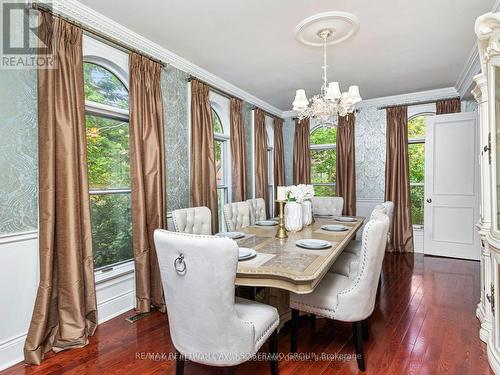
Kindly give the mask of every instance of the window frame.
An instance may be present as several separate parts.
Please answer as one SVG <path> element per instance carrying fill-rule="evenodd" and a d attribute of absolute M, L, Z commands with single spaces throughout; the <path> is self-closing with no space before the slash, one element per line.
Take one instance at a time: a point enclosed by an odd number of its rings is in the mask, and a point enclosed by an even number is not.
<path fill-rule="evenodd" d="M 311 152 L 313 151 L 332 150 L 336 153 L 336 143 L 329 143 L 327 144 L 322 144 L 316 145 L 310 144 L 310 148 L 311 170 L 312 168 L 312 159 Z M 313 187 L 318 186 L 326 186 L 331 187 L 335 192 L 336 190 L 336 181 L 334 182 L 320 183 L 313 183 L 311 178 L 311 184 Z M 311 129 L 309 133 L 310 139 L 315 131 L 322 128 L 326 128 L 325 124 L 319 124 L 314 125 Z M 332 196 L 336 196 L 336 193 L 335 195 Z"/>
<path fill-rule="evenodd" d="M 436 114 L 434 105 L 434 108 L 428 107 L 430 108 L 420 108 L 420 110 L 415 110 L 410 113 L 409 114 L 407 122 L 409 123 L 412 120 L 418 117 L 425 117 L 437 115 Z M 423 144 L 425 148 L 425 139 L 426 139 L 425 135 L 422 137 L 411 137 L 413 138 L 408 137 L 407 141 L 408 145 L 417 144 Z M 425 165 L 424 168 L 424 182 L 420 183 L 416 183 L 409 181 L 410 191 L 412 186 L 423 187 L 425 188 Z M 412 224 L 414 229 L 419 230 L 423 230 L 425 225 L 425 215 L 424 217 L 424 224 Z M 425 198 L 425 191 L 424 193 L 424 200 Z M 411 211 L 411 204 L 410 209 Z M 409 163 L 409 157 L 408 160 Z"/>
<path fill-rule="evenodd" d="M 83 63 L 89 63 L 97 65 L 107 70 L 117 77 L 129 93 L 128 54 L 101 42 L 86 35 L 83 36 Z M 105 104 L 94 102 L 89 100 L 85 100 L 85 116 L 90 115 L 129 123 L 130 118 L 129 113 L 130 109 L 124 109 Z M 95 280 L 96 284 L 131 273 L 135 272 L 134 259 L 132 254 L 132 258 L 100 267 L 94 268 Z M 93 189 L 89 187 L 89 196 L 94 195 L 131 194 L 131 187 L 124 187 L 108 189 Z"/>

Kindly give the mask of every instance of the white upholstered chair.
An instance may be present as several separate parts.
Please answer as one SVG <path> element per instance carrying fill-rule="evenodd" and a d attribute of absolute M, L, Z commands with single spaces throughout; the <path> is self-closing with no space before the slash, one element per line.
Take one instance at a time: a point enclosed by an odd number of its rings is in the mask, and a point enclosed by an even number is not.
<path fill-rule="evenodd" d="M 226 226 L 228 231 L 235 231 L 241 228 L 245 227 L 250 226 L 250 209 L 249 205 L 247 201 L 243 201 L 241 202 L 237 202 L 225 204 L 223 209 Z"/>
<path fill-rule="evenodd" d="M 342 214 L 343 207 L 344 203 L 344 199 L 341 197 L 312 197 L 312 210 L 313 214 L 318 215 L 332 215 L 337 216 Z"/>
<path fill-rule="evenodd" d="M 190 208 L 180 209 L 172 211 L 172 216 L 174 224 L 175 230 L 179 232 L 195 234 L 205 234 L 212 235 L 211 216 L 211 212 L 209 208 L 205 207 L 192 207 Z"/>
<path fill-rule="evenodd" d="M 362 241 L 358 240 L 352 240 L 346 248 L 338 257 L 335 261 L 333 265 L 330 269 L 330 272 L 338 273 L 351 278 L 356 276 L 358 271 L 359 263 L 359 258 Z M 370 219 L 378 212 L 387 213 L 384 205 L 380 204 L 375 206 L 371 214 Z"/>
<path fill-rule="evenodd" d="M 349 278 L 343 275 L 328 272 L 313 292 L 309 294 L 300 294 L 290 293 L 290 306 L 292 310 L 291 352 L 297 352 L 297 335 L 299 311 L 347 322 L 353 322 L 353 333 L 359 369 L 364 372 L 365 368 L 363 349 L 363 338 L 366 327 L 366 320 L 372 313 L 374 308 L 377 290 L 377 281 L 380 275 L 387 239 L 387 234 L 389 226 L 389 219 L 385 213 L 378 211 L 372 217 L 363 230 L 362 243 L 360 258 L 359 271 L 355 278 Z"/>
<path fill-rule="evenodd" d="M 178 353 L 177 362 L 177 374 L 183 374 L 184 358 L 203 364 L 223 367 L 234 366 L 245 361 L 258 351 L 263 344 L 270 338 L 270 352 L 275 353 L 277 349 L 277 328 L 280 320 L 276 308 L 256 302 L 235 297 L 235 281 L 238 259 L 238 246 L 232 239 L 173 232 L 157 229 L 154 236 L 168 316 L 168 324 L 172 341 Z M 271 364 L 272 373 L 277 374 L 277 363 L 275 359 Z"/>
<path fill-rule="evenodd" d="M 264 199 L 262 198 L 258 198 L 254 199 L 250 199 L 246 201 L 248 202 L 250 209 L 250 224 L 253 225 L 258 221 L 265 220 L 267 219 L 266 212 L 266 204 Z"/>

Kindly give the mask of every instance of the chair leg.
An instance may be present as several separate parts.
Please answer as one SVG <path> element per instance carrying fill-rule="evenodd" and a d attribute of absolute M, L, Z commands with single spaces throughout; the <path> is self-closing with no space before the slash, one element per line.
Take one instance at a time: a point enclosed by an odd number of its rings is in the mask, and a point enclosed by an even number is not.
<path fill-rule="evenodd" d="M 278 331 L 276 328 L 273 333 L 271 335 L 269 339 L 269 359 L 270 365 L 271 375 L 278 375 L 278 360 L 277 356 L 278 352 Z"/>
<path fill-rule="evenodd" d="M 226 375 L 232 375 L 236 374 L 236 367 L 234 366 L 230 367 L 226 367 L 225 370 Z"/>
<path fill-rule="evenodd" d="M 355 346 L 357 359 L 358 369 L 363 372 L 365 371 L 365 365 L 363 347 L 363 343 L 362 322 L 360 321 L 358 322 L 354 322 L 353 325 L 353 338 Z"/>
<path fill-rule="evenodd" d="M 297 336 L 298 332 L 299 314 L 299 310 L 293 309 L 292 308 L 291 329 L 291 339 L 290 352 L 292 353 L 296 353 L 297 351 Z"/>
<path fill-rule="evenodd" d="M 184 371 L 185 359 L 183 355 L 176 350 L 176 375 L 183 375 Z"/>
<path fill-rule="evenodd" d="M 362 327 L 363 339 L 364 341 L 368 341 L 369 339 L 369 335 L 368 324 L 367 319 L 366 319 L 362 321 Z"/>
<path fill-rule="evenodd" d="M 314 314 L 309 314 L 309 319 L 310 327 L 313 331 L 315 329 L 316 319 L 316 315 Z"/>

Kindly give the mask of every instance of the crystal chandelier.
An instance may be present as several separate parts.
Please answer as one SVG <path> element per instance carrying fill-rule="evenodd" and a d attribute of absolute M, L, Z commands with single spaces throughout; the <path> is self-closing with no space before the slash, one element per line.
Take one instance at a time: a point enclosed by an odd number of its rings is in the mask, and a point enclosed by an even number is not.
<path fill-rule="evenodd" d="M 328 83 L 327 74 L 327 56 L 326 51 L 328 38 L 332 35 L 331 29 L 324 29 L 319 31 L 317 35 L 323 40 L 323 83 L 320 94 L 315 96 L 309 101 L 306 96 L 305 89 L 297 89 L 295 98 L 293 102 L 293 110 L 298 112 L 299 121 L 307 118 L 316 119 L 322 124 L 327 124 L 334 125 L 338 115 L 343 116 L 354 112 L 356 104 L 362 101 L 360 95 L 358 86 L 350 86 L 348 92 L 340 92 L 339 82 L 332 82 Z"/>

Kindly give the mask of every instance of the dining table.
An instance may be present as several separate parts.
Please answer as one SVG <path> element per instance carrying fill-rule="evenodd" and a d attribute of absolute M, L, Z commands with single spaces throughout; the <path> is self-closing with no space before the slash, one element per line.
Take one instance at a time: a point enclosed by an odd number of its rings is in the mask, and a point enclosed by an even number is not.
<path fill-rule="evenodd" d="M 312 292 L 317 285 L 352 239 L 363 224 L 365 218 L 357 215 L 354 222 L 338 221 L 334 218 L 315 218 L 313 223 L 297 232 L 288 232 L 288 238 L 280 239 L 275 237 L 277 226 L 262 226 L 254 225 L 238 229 L 246 236 L 237 240 L 238 246 L 254 249 L 257 253 L 255 258 L 238 262 L 236 285 L 270 287 L 283 289 L 300 294 Z M 296 245 L 296 241 L 302 239 L 317 239 L 329 241 L 332 246 L 326 249 L 319 250 L 305 249 Z M 342 225 L 348 228 L 344 231 L 328 231 L 321 228 L 323 226 L 333 224 Z"/>
<path fill-rule="evenodd" d="M 254 258 L 238 262 L 235 284 L 239 286 L 258 287 L 266 287 L 262 301 L 277 307 L 283 322 L 289 319 L 288 297 L 290 292 L 304 294 L 312 292 L 329 270 L 335 261 L 344 250 L 364 223 L 365 217 L 355 216 L 353 222 L 340 221 L 333 217 L 324 218 L 316 217 L 311 225 L 306 226 L 298 232 L 288 232 L 288 237 L 284 239 L 275 238 L 278 226 L 265 226 L 253 225 L 238 229 L 246 236 L 236 241 L 239 247 L 250 248 L 255 250 L 257 254 Z M 296 240 L 311 239 L 325 240 L 331 243 L 331 247 L 319 250 L 314 250 L 302 248 L 296 245 Z M 329 231 L 322 229 L 324 225 L 344 225 L 348 229 L 343 231 Z"/>

